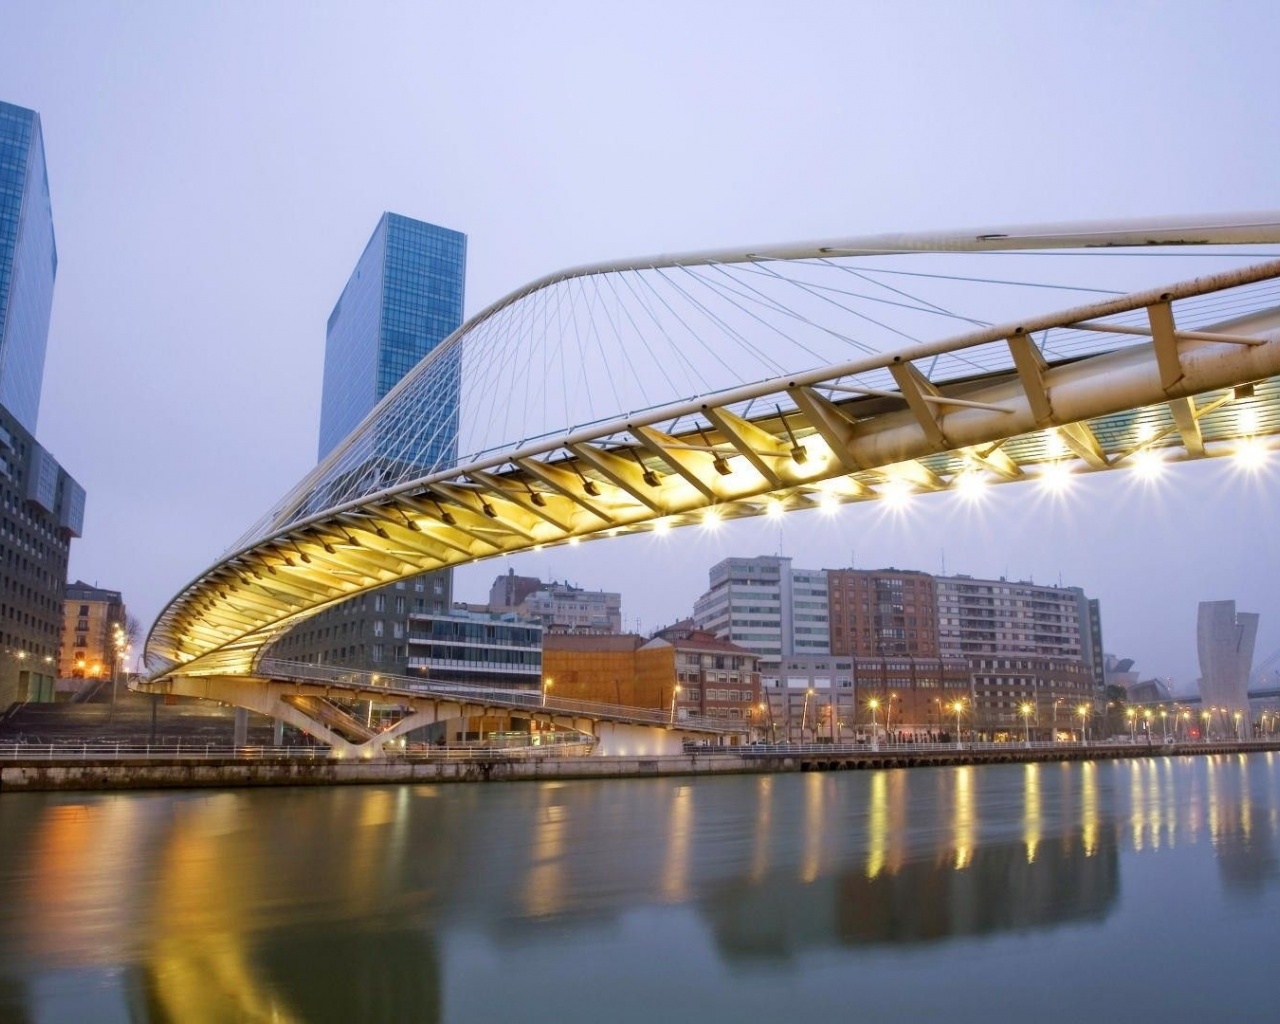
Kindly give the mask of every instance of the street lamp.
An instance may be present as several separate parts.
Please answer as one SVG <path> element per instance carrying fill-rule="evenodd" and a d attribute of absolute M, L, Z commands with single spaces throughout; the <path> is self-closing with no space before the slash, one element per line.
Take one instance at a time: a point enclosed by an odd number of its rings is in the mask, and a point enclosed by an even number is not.
<path fill-rule="evenodd" d="M 1053 701 L 1052 714 L 1052 742 L 1056 743 L 1057 739 L 1057 727 L 1056 722 L 1057 718 L 1058 706 L 1065 701 L 1066 697 L 1058 697 Z"/>
<path fill-rule="evenodd" d="M 1162 741 L 1168 744 L 1169 738 L 1167 728 L 1167 710 L 1162 708 L 1160 711 L 1160 715 L 1162 720 Z"/>
<path fill-rule="evenodd" d="M 888 702 L 886 708 L 886 735 L 888 736 L 891 730 L 891 718 L 893 702 L 896 698 L 896 693 L 889 693 Z"/>
<path fill-rule="evenodd" d="M 553 678 L 549 677 L 543 681 L 542 696 L 542 706 L 545 707 L 547 703 L 548 692 L 553 687 L 554 683 Z"/>
<path fill-rule="evenodd" d="M 1027 747 L 1030 747 L 1029 728 L 1029 720 L 1033 710 L 1033 706 L 1029 702 L 1025 702 L 1020 705 L 1019 710 L 1024 719 L 1024 742 Z"/>
<path fill-rule="evenodd" d="M 813 695 L 814 691 L 812 688 L 807 688 L 805 694 L 804 701 L 802 707 L 802 714 L 800 742 L 804 743 L 804 733 L 807 721 L 807 709 L 810 697 Z"/>
<path fill-rule="evenodd" d="M 1081 746 L 1087 745 L 1087 720 L 1089 712 L 1088 705 L 1081 703 L 1076 710 L 1081 720 Z"/>
<path fill-rule="evenodd" d="M 681 690 L 681 686 L 677 683 L 673 688 L 670 712 L 670 726 L 674 726 L 677 698 Z"/>
<path fill-rule="evenodd" d="M 1211 716 L 1211 712 L 1207 710 L 1201 713 L 1203 737 L 1204 742 L 1209 742 L 1209 728 Z"/>
<path fill-rule="evenodd" d="M 872 750 L 878 750 L 878 729 L 876 717 L 876 713 L 879 707 L 879 700 L 875 698 L 871 698 L 868 702 L 868 706 L 872 713 L 873 734 L 872 735 Z"/>
<path fill-rule="evenodd" d="M 1132 708 L 1127 708 L 1125 714 L 1130 726 L 1131 738 L 1131 743 L 1135 741 L 1135 730 L 1137 711 Z"/>
<path fill-rule="evenodd" d="M 1151 733 L 1152 711 L 1148 708 L 1143 711 L 1144 726 L 1146 733 L 1147 744 L 1150 745 L 1151 741 Z"/>
<path fill-rule="evenodd" d="M 1241 733 L 1240 729 L 1242 714 L 1240 711 L 1234 711 L 1233 716 L 1235 737 L 1236 741 L 1241 739 Z"/>
<path fill-rule="evenodd" d="M 126 646 L 126 640 L 122 626 L 117 622 L 113 628 L 112 642 L 114 649 L 114 656 L 112 672 L 112 692 L 109 716 L 109 722 L 113 723 L 116 707 L 118 685 L 120 665 Z"/>
<path fill-rule="evenodd" d="M 961 734 L 961 714 L 964 708 L 964 701 L 961 699 L 956 699 L 949 708 L 956 713 L 956 749 L 963 749 Z"/>

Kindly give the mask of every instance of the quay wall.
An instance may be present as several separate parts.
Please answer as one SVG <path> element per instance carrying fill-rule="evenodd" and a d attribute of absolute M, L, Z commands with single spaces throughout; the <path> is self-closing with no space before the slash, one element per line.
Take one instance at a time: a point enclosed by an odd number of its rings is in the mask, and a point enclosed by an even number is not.
<path fill-rule="evenodd" d="M 1051 763 L 1152 757 L 1239 754 L 1280 750 L 1280 742 L 1246 742 L 1068 746 L 1022 748 L 1012 744 L 998 748 L 825 752 L 816 747 L 798 751 L 756 753 L 748 749 L 704 751 L 658 757 L 581 757 L 520 759 L 498 756 L 461 760 L 403 759 L 353 761 L 328 758 L 241 758 L 225 756 L 171 758 L 43 756 L 29 759 L 18 757 L 0 762 L 0 792 L 75 791 L 379 784 L 621 778 L 813 771 L 865 770 L 1012 763 Z"/>

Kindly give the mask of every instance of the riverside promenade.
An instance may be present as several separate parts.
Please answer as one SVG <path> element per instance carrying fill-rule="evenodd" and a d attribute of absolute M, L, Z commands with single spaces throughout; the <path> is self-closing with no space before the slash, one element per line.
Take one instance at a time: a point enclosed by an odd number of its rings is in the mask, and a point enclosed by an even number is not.
<path fill-rule="evenodd" d="M 443 749 L 394 755 L 382 760 L 355 760 L 333 757 L 322 747 L 265 747 L 219 748 L 210 744 L 171 748 L 12 744 L 0 746 L 0 793 L 47 791 L 81 791 L 462 782 L 618 778 L 891 769 L 1011 763 L 1042 763 L 1280 752 L 1280 736 L 1260 740 L 1197 742 L 1008 743 L 883 745 L 877 750 L 865 745 L 791 744 L 699 748 L 664 757 L 610 757 L 526 748 L 500 750 L 468 748 Z"/>

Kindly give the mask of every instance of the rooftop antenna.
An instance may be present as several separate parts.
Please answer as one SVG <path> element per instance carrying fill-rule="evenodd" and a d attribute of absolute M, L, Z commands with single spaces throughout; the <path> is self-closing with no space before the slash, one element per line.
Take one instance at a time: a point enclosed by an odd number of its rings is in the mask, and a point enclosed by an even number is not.
<path fill-rule="evenodd" d="M 941 558 L 941 568 L 940 575 L 944 577 L 947 576 L 945 548 L 940 548 Z"/>

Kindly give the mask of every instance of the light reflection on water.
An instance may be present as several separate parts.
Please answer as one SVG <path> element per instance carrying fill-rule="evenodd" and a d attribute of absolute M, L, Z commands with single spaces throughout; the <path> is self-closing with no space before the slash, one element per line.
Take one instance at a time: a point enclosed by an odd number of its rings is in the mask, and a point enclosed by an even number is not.
<path fill-rule="evenodd" d="M 1214 992 L 1265 984 L 1279 905 L 1280 758 L 1264 755 L 704 779 L 49 796 L 5 794 L 0 807 L 0 1020 L 646 1020 L 697 1015 L 709 1020 L 859 1013 L 865 1019 L 998 1019 L 1024 996 L 1047 1021 L 1118 1011 L 1195 1021 L 1214 1012 Z M 1251 1008 L 1233 1004 L 1232 1019 L 1250 1019 Z M 1256 1020 L 1277 1016 L 1263 999 Z"/>

